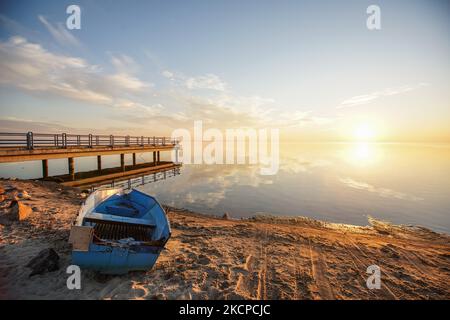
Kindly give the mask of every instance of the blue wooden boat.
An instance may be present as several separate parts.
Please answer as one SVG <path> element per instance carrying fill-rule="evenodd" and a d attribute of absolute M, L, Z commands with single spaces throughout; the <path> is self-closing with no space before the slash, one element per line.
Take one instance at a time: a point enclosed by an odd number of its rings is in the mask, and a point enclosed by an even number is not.
<path fill-rule="evenodd" d="M 73 244 L 72 258 L 73 264 L 77 265 L 82 268 L 93 269 L 106 274 L 122 274 L 132 271 L 151 269 L 155 263 L 171 234 L 170 225 L 164 210 L 155 198 L 151 196 L 134 189 L 127 193 L 123 189 L 113 188 L 96 190 L 88 197 L 82 206 L 76 221 L 72 227 L 69 241 Z"/>

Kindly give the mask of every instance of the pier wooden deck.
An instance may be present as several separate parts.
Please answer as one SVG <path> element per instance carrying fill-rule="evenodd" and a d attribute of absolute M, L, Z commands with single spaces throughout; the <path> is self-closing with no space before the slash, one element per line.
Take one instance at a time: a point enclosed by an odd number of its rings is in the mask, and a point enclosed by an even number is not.
<path fill-rule="evenodd" d="M 67 158 L 84 157 L 104 155 L 124 154 L 133 153 L 172 151 L 177 146 L 174 144 L 167 144 L 165 145 L 121 146 L 115 146 L 111 147 L 105 146 L 94 146 L 90 148 L 82 147 L 69 147 L 65 148 L 45 147 L 39 147 L 29 150 L 21 147 L 13 148 L 6 148 L 0 147 L 0 163 L 17 162 Z"/>
<path fill-rule="evenodd" d="M 120 155 L 121 164 L 120 169 L 122 176 L 126 173 L 127 169 L 125 165 L 125 154 L 133 154 L 133 166 L 136 166 L 136 153 L 153 152 L 153 162 L 147 164 L 155 167 L 162 165 L 160 161 L 160 152 L 169 151 L 176 151 L 176 164 L 178 161 L 178 140 L 168 137 L 158 137 L 102 135 L 97 135 L 91 134 L 81 135 L 61 133 L 57 134 L 44 134 L 31 132 L 23 133 L 0 133 L 0 163 L 31 161 L 42 160 L 42 178 L 48 178 L 48 159 L 55 159 L 68 158 L 69 175 L 63 180 L 76 180 L 75 171 L 74 158 L 97 156 L 97 173 L 102 172 L 102 161 L 101 156 L 106 155 Z"/>

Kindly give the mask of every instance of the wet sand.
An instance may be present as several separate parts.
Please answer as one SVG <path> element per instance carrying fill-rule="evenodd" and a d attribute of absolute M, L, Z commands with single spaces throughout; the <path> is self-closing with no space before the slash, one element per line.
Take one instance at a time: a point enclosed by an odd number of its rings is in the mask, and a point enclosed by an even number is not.
<path fill-rule="evenodd" d="M 172 228 L 172 236 L 153 269 L 147 272 L 135 272 L 120 276 L 104 276 L 91 271 L 82 271 L 81 290 L 68 290 L 66 268 L 70 263 L 71 246 L 68 242 L 70 226 L 77 214 L 83 198 L 80 189 L 62 186 L 52 182 L 45 182 L 0 180 L 0 185 L 5 191 L 0 203 L 0 298 L 37 299 L 450 299 L 450 237 L 423 228 L 410 226 L 397 226 L 374 220 L 364 227 L 328 223 L 305 218 L 256 217 L 248 220 L 231 220 L 202 215 L 179 209 L 166 207 Z M 60 270 L 30 277 L 30 269 L 25 266 L 39 251 L 47 248 L 54 248 L 60 257 Z M 33 209 L 29 217 L 19 222 L 10 222 L 5 218 L 13 198 Z M 381 289 L 368 290 L 366 268 L 371 265 L 378 265 L 381 269 Z M 23 197 L 24 189 L 29 196 Z"/>

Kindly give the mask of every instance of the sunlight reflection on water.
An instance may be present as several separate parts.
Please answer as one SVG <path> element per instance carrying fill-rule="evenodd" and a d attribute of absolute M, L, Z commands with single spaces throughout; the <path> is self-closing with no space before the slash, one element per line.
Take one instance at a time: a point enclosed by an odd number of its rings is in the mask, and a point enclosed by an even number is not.
<path fill-rule="evenodd" d="M 179 176 L 141 187 L 142 190 L 157 196 L 160 201 L 166 204 L 206 213 L 221 215 L 226 211 L 233 217 L 247 217 L 259 213 L 270 213 L 276 215 L 300 215 L 329 221 L 362 225 L 367 225 L 367 215 L 386 220 L 399 224 L 415 224 L 429 227 L 437 231 L 450 233 L 450 198 L 447 193 L 450 188 L 450 145 L 434 145 L 381 144 L 367 143 L 345 144 L 299 144 L 281 144 L 280 155 L 280 171 L 274 176 L 261 176 L 257 165 L 184 165 Z M 20 178 L 39 177 L 41 163 L 0 164 L 0 176 L 5 177 L 15 176 Z M 95 159 L 83 158 L 76 161 L 77 169 L 95 168 Z M 66 161 L 54 162 L 49 167 L 55 172 L 65 172 Z M 115 166 L 118 159 L 105 157 L 105 165 Z M 151 155 L 145 154 L 137 157 L 142 160 L 150 161 Z"/>

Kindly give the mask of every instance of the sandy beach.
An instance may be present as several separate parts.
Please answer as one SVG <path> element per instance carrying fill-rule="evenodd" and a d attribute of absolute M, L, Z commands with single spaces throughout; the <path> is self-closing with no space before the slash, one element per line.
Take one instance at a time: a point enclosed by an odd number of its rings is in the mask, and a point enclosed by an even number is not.
<path fill-rule="evenodd" d="M 327 223 L 306 218 L 258 217 L 245 220 L 216 218 L 166 206 L 172 229 L 172 236 L 153 269 L 147 272 L 136 272 L 121 276 L 107 276 L 83 270 L 81 290 L 68 290 L 66 286 L 67 274 L 66 269 L 70 262 L 71 247 L 68 241 L 70 227 L 85 196 L 80 189 L 62 186 L 55 183 L 23 180 L 1 180 L 0 227 L 0 299 L 35 299 L 450 299 L 450 237 L 424 228 L 409 226 L 398 226 L 370 219 L 365 227 Z M 40 250 L 52 247 L 60 257 L 59 270 L 29 277 L 30 269 L 25 266 Z M 367 289 L 367 267 L 375 264 L 381 268 L 381 289 Z M 9 219 L 13 199 L 31 209 L 20 222 Z"/>

